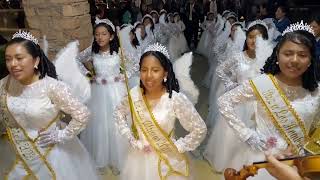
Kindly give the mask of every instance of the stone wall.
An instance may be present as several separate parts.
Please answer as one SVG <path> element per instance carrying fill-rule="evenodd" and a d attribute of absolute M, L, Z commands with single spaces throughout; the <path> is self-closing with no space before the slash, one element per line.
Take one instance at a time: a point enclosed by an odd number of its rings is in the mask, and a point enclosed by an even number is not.
<path fill-rule="evenodd" d="M 26 16 L 27 23 L 30 30 L 33 35 L 40 39 L 41 39 L 45 34 L 49 43 L 49 50 L 48 55 L 50 59 L 54 58 L 57 52 L 62 48 L 69 42 L 76 39 L 80 42 L 80 51 L 89 46 L 92 40 L 92 31 L 91 18 L 89 12 L 90 8 L 87 0 L 23 0 L 23 5 Z"/>

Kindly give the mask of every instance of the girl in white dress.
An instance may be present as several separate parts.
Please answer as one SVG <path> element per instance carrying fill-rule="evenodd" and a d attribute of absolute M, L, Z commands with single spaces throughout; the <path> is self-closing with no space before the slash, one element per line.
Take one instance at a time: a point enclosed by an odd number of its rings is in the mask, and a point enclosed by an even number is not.
<path fill-rule="evenodd" d="M 180 14 L 176 12 L 175 14 L 174 12 L 174 16 L 173 14 L 175 24 L 177 24 L 179 31 L 178 37 L 178 41 L 177 46 L 179 47 L 178 56 L 179 57 L 184 53 L 188 51 L 189 49 L 184 33 L 186 27 L 185 26 L 185 25 L 181 19 Z"/>
<path fill-rule="evenodd" d="M 231 52 L 225 60 L 225 61 L 220 64 L 217 69 L 217 75 L 220 77 L 224 84 L 224 92 L 227 92 L 246 80 L 259 76 L 261 67 L 257 67 L 256 48 L 256 40 L 257 36 L 262 36 L 263 39 L 268 40 L 268 33 L 266 25 L 261 21 L 255 21 L 248 25 L 248 30 L 246 33 L 246 40 L 244 46 L 244 51 L 238 52 L 240 51 Z M 241 152 L 248 147 L 242 145 L 242 144 L 232 130 L 214 108 L 218 106 L 213 103 L 210 108 L 210 118 L 216 118 L 211 120 L 213 127 L 212 133 L 208 142 L 205 153 L 207 160 L 214 166 L 217 171 L 222 171 L 227 167 L 243 166 L 243 159 L 239 156 L 234 157 L 239 151 Z M 237 108 L 237 115 L 243 119 L 248 126 L 252 125 L 253 103 L 246 103 L 248 105 Z"/>
<path fill-rule="evenodd" d="M 120 72 L 120 58 L 118 54 L 119 45 L 118 44 L 118 39 L 113 25 L 110 21 L 102 20 L 97 22 L 94 28 L 94 41 L 91 47 L 89 47 L 79 54 L 78 59 L 85 75 L 91 73 L 84 67 L 82 63 L 89 62 L 93 63 L 94 70 L 91 99 L 88 103 L 88 106 L 92 113 L 91 116 L 91 121 L 88 125 L 88 127 L 81 135 L 81 139 L 95 161 L 97 168 L 104 174 L 109 166 L 112 170 L 117 174 L 123 160 L 123 155 L 126 151 L 127 146 L 116 133 L 114 125 L 113 111 L 123 97 L 126 93 L 126 89 L 124 81 L 124 77 Z"/>
<path fill-rule="evenodd" d="M 254 162 L 265 160 L 264 151 L 268 150 L 272 154 L 279 156 L 289 157 L 296 156 L 304 156 L 306 153 L 304 145 L 309 138 L 309 133 L 314 129 L 313 125 L 319 123 L 319 95 L 318 82 L 316 78 L 317 71 L 316 66 L 317 59 L 315 53 L 315 38 L 312 33 L 310 26 L 298 23 L 293 26 L 288 28 L 266 62 L 263 68 L 264 74 L 257 77 L 249 81 L 247 80 L 241 83 L 241 85 L 223 95 L 219 100 L 219 109 L 225 120 L 232 129 L 243 145 L 249 147 L 245 150 L 237 149 L 235 156 L 242 160 L 243 164 L 250 164 Z M 251 107 L 254 111 L 253 126 L 250 127 L 245 124 L 248 120 L 236 115 L 236 107 L 244 105 L 249 102 L 257 104 Z M 263 168 L 253 179 L 274 179 Z M 230 165 L 230 167 L 238 169 L 242 167 Z"/>
<path fill-rule="evenodd" d="M 81 103 L 71 92 L 71 89 L 64 82 L 57 80 L 57 74 L 54 66 L 41 49 L 37 40 L 30 33 L 24 32 L 18 32 L 7 45 L 5 51 L 5 57 L 7 68 L 11 74 L 0 81 L 0 136 L 0 157 L 1 161 L 0 168 L 0 179 L 7 179 L 11 180 L 24 179 L 54 179 L 61 180 L 98 179 L 95 169 L 88 153 L 76 136 L 86 127 L 89 119 L 89 112 L 86 106 Z M 62 112 L 71 115 L 72 118 L 68 125 L 62 122 Z"/>
<path fill-rule="evenodd" d="M 179 92 L 179 85 L 174 73 L 172 65 L 169 59 L 169 54 L 165 47 L 157 44 L 150 46 L 142 56 L 140 62 L 140 77 L 141 81 L 140 85 L 130 90 L 129 97 L 125 98 L 115 111 L 116 125 L 119 132 L 127 138 L 130 144 L 129 152 L 127 158 L 124 168 L 121 174 L 121 179 L 140 180 L 158 180 L 162 179 L 175 180 L 180 180 L 191 179 L 192 175 L 189 170 L 189 162 L 186 157 L 185 152 L 191 151 L 197 148 L 206 135 L 206 125 L 192 104 L 185 95 Z M 177 118 L 182 125 L 190 133 L 184 137 L 177 139 L 174 135 L 174 125 Z M 130 107 L 134 108 L 131 115 L 130 111 Z"/>
<path fill-rule="evenodd" d="M 208 52 L 209 47 L 208 47 L 210 43 L 213 39 L 212 35 L 209 31 L 209 29 L 215 22 L 215 14 L 212 12 L 208 12 L 206 18 L 202 24 L 200 26 L 203 31 L 196 51 L 200 54 L 208 58 L 209 54 L 209 50 Z"/>

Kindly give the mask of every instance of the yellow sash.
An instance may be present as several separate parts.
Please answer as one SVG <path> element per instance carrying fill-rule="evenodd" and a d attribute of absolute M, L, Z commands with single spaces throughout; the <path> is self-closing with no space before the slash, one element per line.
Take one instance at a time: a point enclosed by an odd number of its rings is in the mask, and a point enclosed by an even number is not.
<path fill-rule="evenodd" d="M 251 86 L 253 89 L 256 96 L 260 101 L 266 110 L 272 120 L 273 123 L 287 143 L 293 146 L 294 153 L 297 155 L 305 153 L 303 147 L 305 143 L 308 139 L 308 135 L 305 127 L 303 122 L 279 86 L 275 79 L 273 75 L 262 75 L 250 81 Z"/>
<path fill-rule="evenodd" d="M 159 175 L 162 180 L 167 179 L 171 175 L 176 175 L 185 177 L 189 176 L 189 163 L 187 158 L 185 154 L 179 152 L 177 148 L 171 139 L 170 140 L 169 134 L 164 131 L 159 125 L 151 111 L 147 101 L 142 94 L 140 89 L 136 87 L 130 91 L 130 97 L 133 97 L 132 102 L 131 100 L 130 106 L 134 108 L 133 115 L 133 119 L 134 123 L 138 126 L 154 151 L 155 151 L 159 158 L 158 167 L 158 171 Z M 183 164 L 183 170 L 173 166 L 177 163 L 178 164 Z M 167 171 L 163 172 L 163 164 L 166 168 Z M 134 95 L 132 96 L 132 92 Z"/>
<path fill-rule="evenodd" d="M 39 179 L 39 180 L 44 178 L 49 179 L 56 179 L 56 175 L 53 169 L 46 159 L 46 157 L 50 152 L 52 150 L 53 146 L 46 148 L 39 148 L 36 143 L 36 142 L 39 137 L 33 139 L 29 137 L 27 132 L 15 119 L 9 110 L 7 106 L 7 94 L 8 88 L 10 84 L 10 76 L 7 81 L 5 86 L 0 87 L 0 120 L 5 126 L 9 141 L 15 151 L 16 157 L 15 163 L 10 170 L 13 170 L 16 165 L 21 162 L 27 174 L 24 178 L 29 179 Z M 60 113 L 46 126 L 44 130 L 48 129 L 53 123 L 60 119 Z M 6 177 L 7 180 L 10 173 L 10 171 Z"/>

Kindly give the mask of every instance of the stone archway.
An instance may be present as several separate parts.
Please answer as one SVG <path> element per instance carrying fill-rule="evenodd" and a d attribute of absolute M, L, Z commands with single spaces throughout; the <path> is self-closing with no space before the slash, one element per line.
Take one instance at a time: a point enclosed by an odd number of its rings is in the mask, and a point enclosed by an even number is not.
<path fill-rule="evenodd" d="M 91 17 L 89 13 L 89 4 L 87 0 L 23 0 L 23 5 L 26 16 L 27 23 L 29 28 L 33 35 L 40 39 L 45 35 L 49 43 L 49 48 L 48 55 L 50 59 L 54 58 L 57 52 L 62 48 L 69 42 L 76 39 L 79 40 L 80 46 L 80 50 L 82 50 L 90 45 L 92 41 L 92 32 Z"/>

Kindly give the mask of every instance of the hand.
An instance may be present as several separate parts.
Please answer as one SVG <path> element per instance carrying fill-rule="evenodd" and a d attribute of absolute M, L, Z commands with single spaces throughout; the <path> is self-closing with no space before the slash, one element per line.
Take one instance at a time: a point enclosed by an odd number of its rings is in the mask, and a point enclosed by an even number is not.
<path fill-rule="evenodd" d="M 90 83 L 96 83 L 96 79 L 94 75 L 90 80 Z"/>
<path fill-rule="evenodd" d="M 265 138 L 256 132 L 254 131 L 253 133 L 246 142 L 250 145 L 252 149 L 256 150 L 261 151 L 267 150 L 266 143 L 266 142 Z"/>
<path fill-rule="evenodd" d="M 151 153 L 152 151 L 152 149 L 150 145 L 146 145 L 148 146 L 144 146 L 143 151 L 146 153 Z"/>
<path fill-rule="evenodd" d="M 107 84 L 107 80 L 106 79 L 102 79 L 101 82 L 101 84 L 106 85 Z"/>
<path fill-rule="evenodd" d="M 292 157 L 294 155 L 293 151 L 293 147 L 291 144 L 287 149 L 275 155 L 276 158 L 278 159 L 282 159 Z"/>
<path fill-rule="evenodd" d="M 122 79 L 118 76 L 116 76 L 114 79 L 115 82 L 118 82 Z"/>
<path fill-rule="evenodd" d="M 61 130 L 55 129 L 54 130 L 44 131 L 39 131 L 39 140 L 38 145 L 43 148 L 45 148 L 58 143 L 60 142 L 59 139 L 59 132 L 61 135 Z"/>
<path fill-rule="evenodd" d="M 280 180 L 303 180 L 303 179 L 294 168 L 287 165 L 279 161 L 272 155 L 268 152 L 265 153 L 267 161 L 269 162 L 267 165 L 266 170 L 274 177 Z"/>

